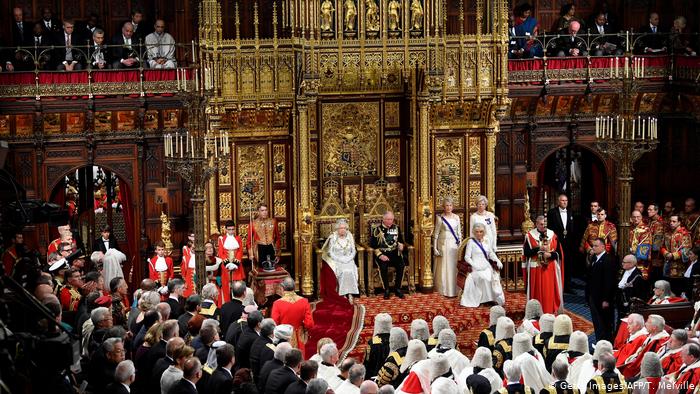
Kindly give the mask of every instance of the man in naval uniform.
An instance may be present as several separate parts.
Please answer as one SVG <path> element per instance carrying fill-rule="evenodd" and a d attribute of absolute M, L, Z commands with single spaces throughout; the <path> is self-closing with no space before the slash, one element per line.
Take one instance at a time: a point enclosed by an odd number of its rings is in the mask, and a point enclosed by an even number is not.
<path fill-rule="evenodd" d="M 403 276 L 405 265 L 403 257 L 404 242 L 402 234 L 398 226 L 394 222 L 395 218 L 393 212 L 387 211 L 383 216 L 382 224 L 373 227 L 370 240 L 370 245 L 374 250 L 374 260 L 379 268 L 380 277 L 384 291 L 384 299 L 390 299 L 390 293 L 388 271 L 389 267 L 394 267 L 396 271 L 394 291 L 399 298 L 405 298 L 400 289 L 403 281 Z"/>

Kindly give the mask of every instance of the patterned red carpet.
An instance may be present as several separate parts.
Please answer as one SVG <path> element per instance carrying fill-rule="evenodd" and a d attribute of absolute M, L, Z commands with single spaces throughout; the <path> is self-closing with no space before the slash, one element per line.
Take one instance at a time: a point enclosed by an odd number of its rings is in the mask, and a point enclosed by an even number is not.
<path fill-rule="evenodd" d="M 344 305 L 333 302 L 334 306 L 344 309 L 346 313 L 340 314 L 336 311 L 331 314 L 325 300 L 317 304 L 314 316 L 316 327 L 312 332 L 307 347 L 307 354 L 315 353 L 316 340 L 324 336 L 329 336 L 335 340 L 346 339 L 345 342 L 336 341 L 339 345 L 342 343 L 343 354 L 362 359 L 367 341 L 372 335 L 374 328 L 374 316 L 382 312 L 390 313 L 394 320 L 394 326 L 402 327 L 409 335 L 411 321 L 415 319 L 425 319 L 432 328 L 432 319 L 437 315 L 443 315 L 448 318 L 453 329 L 457 334 L 460 349 L 468 356 L 472 356 L 479 333 L 489 322 L 489 307 L 467 308 L 460 306 L 458 298 L 446 298 L 436 293 L 411 295 L 402 300 L 395 297 L 385 301 L 382 297 L 363 297 L 359 299 L 353 311 L 348 303 Z M 525 311 L 525 293 L 506 293 L 506 313 L 518 324 Z M 573 313 L 569 313 L 574 323 L 574 330 L 580 330 L 589 333 L 593 331 L 592 323 Z M 352 312 L 354 322 L 346 326 L 349 317 Z M 362 314 L 364 318 L 361 325 L 356 322 Z M 359 339 L 357 334 L 354 330 L 359 330 Z"/>

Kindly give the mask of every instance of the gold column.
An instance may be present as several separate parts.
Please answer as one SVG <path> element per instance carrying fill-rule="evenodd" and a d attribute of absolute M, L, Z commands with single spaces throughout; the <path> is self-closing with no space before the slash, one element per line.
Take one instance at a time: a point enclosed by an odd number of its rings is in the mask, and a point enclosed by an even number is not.
<path fill-rule="evenodd" d="M 423 291 L 431 291 L 433 287 L 432 258 L 432 237 L 434 229 L 433 216 L 433 202 L 430 193 L 431 169 L 429 113 L 430 105 L 430 97 L 425 93 L 419 96 L 418 106 L 419 112 L 416 149 L 418 153 L 417 161 L 419 164 L 417 177 L 418 181 L 418 197 L 415 222 L 419 235 L 416 243 L 415 264 L 423 267 L 420 282 Z"/>
<path fill-rule="evenodd" d="M 297 98 L 298 124 L 297 130 L 298 139 L 297 143 L 298 160 L 295 161 L 299 167 L 298 175 L 299 197 L 297 208 L 297 229 L 296 233 L 300 235 L 298 239 L 297 238 L 299 255 L 297 258 L 301 260 L 302 278 L 302 282 L 301 286 L 302 294 L 306 296 L 312 296 L 314 288 L 312 264 L 313 265 L 312 247 L 313 237 L 313 209 L 311 205 L 310 190 L 310 154 L 309 149 L 310 141 L 308 107 L 314 104 L 314 100 L 309 100 L 304 96 Z"/>
<path fill-rule="evenodd" d="M 493 128 L 487 132 L 486 138 L 487 166 L 487 180 L 486 195 L 490 204 L 489 209 L 491 212 L 495 212 L 495 170 L 496 166 L 495 159 L 495 153 L 496 141 L 500 126 L 498 122 L 496 122 Z"/>

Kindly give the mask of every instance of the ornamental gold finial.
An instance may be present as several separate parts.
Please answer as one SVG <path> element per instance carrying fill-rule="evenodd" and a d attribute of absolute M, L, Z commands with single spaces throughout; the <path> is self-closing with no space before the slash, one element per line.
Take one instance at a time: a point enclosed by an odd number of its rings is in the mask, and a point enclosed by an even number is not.
<path fill-rule="evenodd" d="M 173 246 L 171 240 L 171 228 L 169 219 L 167 215 L 162 211 L 160 216 L 161 224 L 161 240 L 165 245 L 166 254 L 171 254 Z"/>
<path fill-rule="evenodd" d="M 524 220 L 521 225 L 521 231 L 525 234 L 532 230 L 535 226 L 531 219 L 530 204 L 529 197 L 529 193 L 527 190 L 525 194 L 524 211 Z"/>

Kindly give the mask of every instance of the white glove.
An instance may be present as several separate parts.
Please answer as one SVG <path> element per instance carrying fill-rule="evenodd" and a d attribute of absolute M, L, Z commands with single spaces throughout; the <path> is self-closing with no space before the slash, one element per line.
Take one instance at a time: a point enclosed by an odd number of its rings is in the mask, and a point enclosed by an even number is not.
<path fill-rule="evenodd" d="M 497 266 L 499 270 L 503 269 L 503 265 L 501 261 L 499 260 L 496 261 L 497 265 Z"/>
<path fill-rule="evenodd" d="M 434 255 L 437 256 L 441 256 L 439 249 L 435 248 L 434 249 Z"/>
<path fill-rule="evenodd" d="M 227 270 L 231 271 L 239 269 L 237 268 L 239 267 L 235 264 L 231 262 L 225 266 Z"/>
<path fill-rule="evenodd" d="M 163 286 L 159 288 L 158 291 L 160 294 L 164 295 L 168 293 L 168 290 L 167 286 Z"/>

